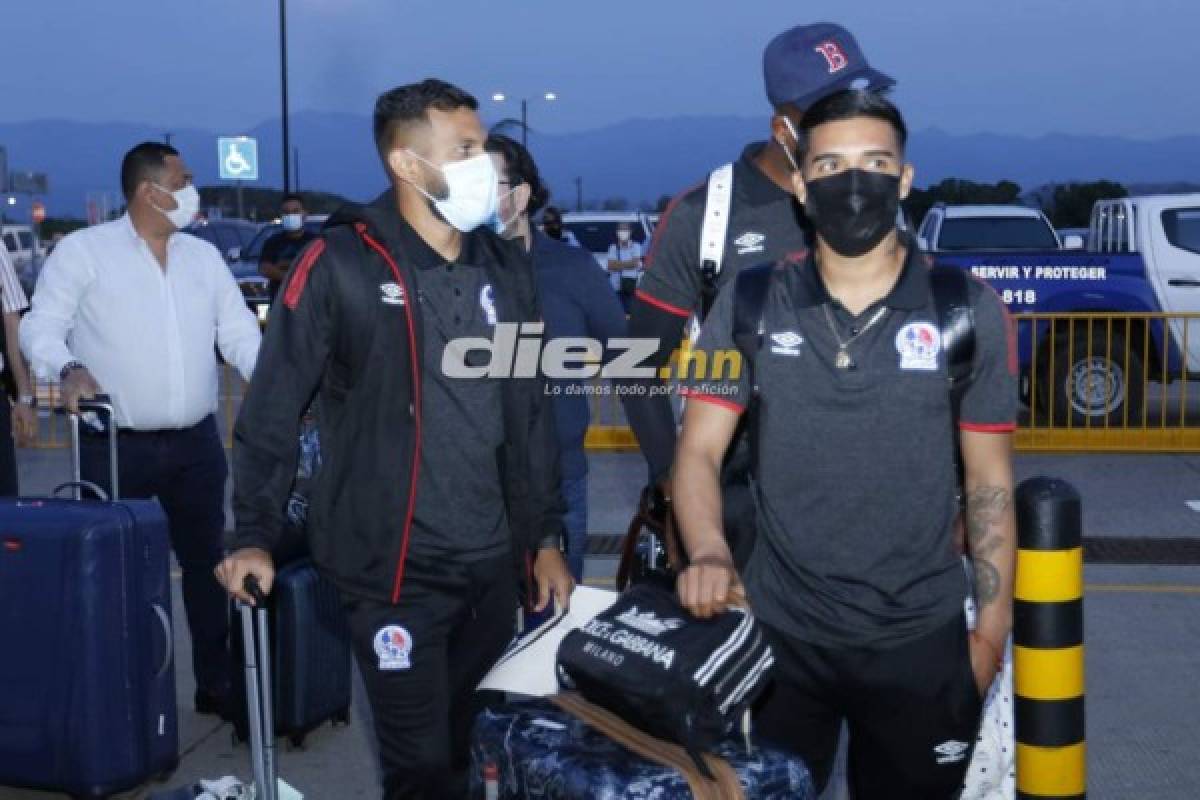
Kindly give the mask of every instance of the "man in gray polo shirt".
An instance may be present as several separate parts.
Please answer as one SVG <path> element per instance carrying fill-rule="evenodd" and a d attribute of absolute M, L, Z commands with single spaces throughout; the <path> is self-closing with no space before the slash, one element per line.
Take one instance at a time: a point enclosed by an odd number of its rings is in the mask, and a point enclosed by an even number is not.
<path fill-rule="evenodd" d="M 692 565 L 679 577 L 680 600 L 699 616 L 710 616 L 738 594 L 739 582 L 769 636 L 777 661 L 776 683 L 758 715 L 759 732 L 804 756 L 822 788 L 828 778 L 842 720 L 850 726 L 850 781 L 857 800 L 957 797 L 978 728 L 982 697 L 995 676 L 1010 627 L 1015 550 L 1011 457 L 1017 393 L 1010 323 L 995 292 L 976 281 L 969 288 L 976 338 L 973 368 L 958 418 L 965 475 L 967 530 L 981 612 L 978 630 L 968 636 L 961 601 L 968 588 L 953 536 L 958 510 L 954 431 L 945 363 L 925 259 L 895 227 L 896 207 L 911 187 L 913 168 L 904 162 L 905 124 L 894 106 L 877 94 L 848 90 L 813 105 L 803 120 L 793 186 L 816 231 L 817 247 L 806 259 L 776 264 L 764 306 L 761 348 L 737 376 L 694 377 L 676 460 L 676 511 Z M 753 403 L 758 455 L 754 470 L 760 538 L 740 579 L 722 534 L 719 468 L 742 413 Z M 731 285 L 721 293 L 697 343 L 711 364 L 719 352 L 736 350 L 732 314 L 737 294 Z"/>
<path fill-rule="evenodd" d="M 656 229 L 643 276 L 630 311 L 629 336 L 659 341 L 658 350 L 645 366 L 666 366 L 682 340 L 685 324 L 693 315 L 702 323 L 716 290 L 729 284 L 745 268 L 805 252 L 809 246 L 805 223 L 790 189 L 790 151 L 797 145 L 796 129 L 807 108 L 829 94 L 851 87 L 885 90 L 896 82 L 872 66 L 855 37 L 845 28 L 828 22 L 795 26 L 773 37 L 764 51 L 762 61 L 765 95 L 772 108 L 769 140 L 748 145 L 732 166 L 732 187 L 720 263 L 709 273 L 701 262 L 701 241 L 708 209 L 708 182 L 702 182 L 673 199 Z M 627 417 L 649 466 L 650 479 L 670 498 L 669 475 L 676 442 L 676 421 L 672 405 L 659 378 L 636 383 L 626 402 Z M 731 449 L 724 466 L 722 482 L 727 534 L 738 562 L 743 562 L 753 544 L 754 513 L 746 476 L 747 449 L 742 444 Z"/>

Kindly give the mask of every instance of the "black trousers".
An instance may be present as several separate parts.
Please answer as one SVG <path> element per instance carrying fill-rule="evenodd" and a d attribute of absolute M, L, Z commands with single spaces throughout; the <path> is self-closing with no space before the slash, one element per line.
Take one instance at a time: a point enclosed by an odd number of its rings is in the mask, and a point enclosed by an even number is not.
<path fill-rule="evenodd" d="M 224 496 L 228 467 L 214 416 L 210 416 L 192 428 L 155 432 L 121 432 L 118 443 L 118 474 L 120 495 L 127 498 L 158 498 L 168 520 L 172 547 L 182 571 L 183 600 L 192 641 L 194 674 L 198 688 L 216 695 L 229 692 L 231 677 L 231 658 L 228 647 L 229 619 L 228 597 L 212 573 L 223 554 L 222 539 L 225 525 Z M 81 477 L 110 491 L 110 469 L 107 435 L 81 435 Z"/>
<path fill-rule="evenodd" d="M 965 619 L 960 615 L 928 636 L 890 649 L 826 648 L 799 641 L 764 625 L 776 659 L 774 685 L 756 713 L 757 733 L 804 758 L 820 793 L 828 783 L 843 719 L 849 727 L 849 782 L 854 800 L 934 800 L 958 798 L 979 729 L 983 704 L 970 665 Z"/>
<path fill-rule="evenodd" d="M 470 730 L 475 716 L 489 699 L 474 689 L 505 649 L 514 633 L 517 592 L 510 555 L 483 561 L 457 563 L 409 556 L 397 606 L 361 598 L 343 597 L 351 629 L 356 657 L 372 710 L 382 766 L 384 800 L 457 798 L 466 796 Z"/>
<path fill-rule="evenodd" d="M 0 497 L 17 497 L 19 490 L 17 469 L 11 417 L 12 413 L 12 408 L 7 396 L 0 393 Z"/>

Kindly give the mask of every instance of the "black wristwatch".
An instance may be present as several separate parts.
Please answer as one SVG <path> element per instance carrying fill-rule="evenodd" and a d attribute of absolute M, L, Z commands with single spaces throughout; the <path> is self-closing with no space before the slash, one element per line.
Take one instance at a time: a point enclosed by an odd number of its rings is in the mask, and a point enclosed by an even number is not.
<path fill-rule="evenodd" d="M 60 375 L 59 376 L 60 382 L 64 381 L 70 372 L 77 369 L 86 369 L 86 366 L 80 361 L 73 360 L 66 363 L 60 371 Z"/>

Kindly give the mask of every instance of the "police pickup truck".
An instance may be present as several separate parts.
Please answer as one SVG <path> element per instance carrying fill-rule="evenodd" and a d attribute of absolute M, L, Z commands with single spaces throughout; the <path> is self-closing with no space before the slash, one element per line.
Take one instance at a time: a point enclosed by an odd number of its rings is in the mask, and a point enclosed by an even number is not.
<path fill-rule="evenodd" d="M 961 237 L 944 235 L 953 218 L 969 218 L 969 207 L 934 207 L 918 232 L 936 263 L 967 269 L 994 287 L 1013 314 L 1033 314 L 1029 322 L 1018 319 L 1018 349 L 1024 399 L 1058 424 L 1109 426 L 1142 425 L 1147 382 L 1169 383 L 1200 372 L 1200 320 L 1159 319 L 1142 314 L 1200 312 L 1200 194 L 1131 197 L 1097 202 L 1092 211 L 1086 245 L 1076 249 L 1063 248 L 1045 218 L 1041 249 L 1011 249 L 993 237 L 978 249 L 960 249 Z M 1051 320 L 1050 315 L 1081 313 L 1094 316 Z M 1085 243 L 1068 241 L 1068 247 Z"/>

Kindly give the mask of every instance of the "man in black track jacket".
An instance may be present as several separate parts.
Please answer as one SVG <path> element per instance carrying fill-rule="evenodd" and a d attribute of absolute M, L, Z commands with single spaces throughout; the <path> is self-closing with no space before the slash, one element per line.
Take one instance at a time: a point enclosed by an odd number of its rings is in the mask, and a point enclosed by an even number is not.
<path fill-rule="evenodd" d="M 276 303 L 256 371 L 235 429 L 235 550 L 217 570 L 224 586 L 244 601 L 243 580 L 252 573 L 269 592 L 275 571 L 269 554 L 283 527 L 285 500 L 295 471 L 297 422 L 316 393 L 319 397 L 322 462 L 310 502 L 309 537 L 314 561 L 339 589 L 374 716 L 384 776 L 384 798 L 455 797 L 464 792 L 469 728 L 475 709 L 474 688 L 511 638 L 518 601 L 514 566 L 537 582 L 539 610 L 554 596 L 565 606 L 573 586 L 561 549 L 564 519 L 552 412 L 540 377 L 513 377 L 482 342 L 501 339 L 505 328 L 540 321 L 532 266 L 522 251 L 481 226 L 495 212 L 496 179 L 472 96 L 442 81 L 428 80 L 382 94 L 375 107 L 375 140 L 394 188 L 369 205 L 343 207 L 295 262 Z"/>

